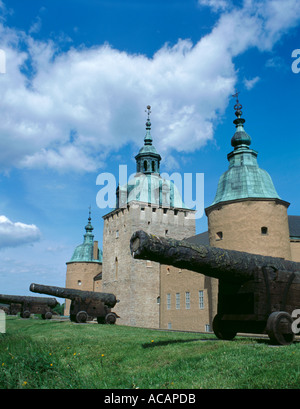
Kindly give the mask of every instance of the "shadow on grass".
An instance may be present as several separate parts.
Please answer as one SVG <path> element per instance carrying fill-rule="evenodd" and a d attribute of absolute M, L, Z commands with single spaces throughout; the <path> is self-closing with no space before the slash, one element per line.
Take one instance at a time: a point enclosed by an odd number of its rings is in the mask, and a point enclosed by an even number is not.
<path fill-rule="evenodd" d="M 157 341 L 158 342 L 153 341 L 149 343 L 146 343 L 142 344 L 142 347 L 145 348 L 149 348 L 163 346 L 174 344 L 186 343 L 190 342 L 209 341 L 220 341 L 219 339 L 215 338 L 205 338 L 201 339 L 197 338 L 198 339 L 179 340 L 175 340 Z"/>

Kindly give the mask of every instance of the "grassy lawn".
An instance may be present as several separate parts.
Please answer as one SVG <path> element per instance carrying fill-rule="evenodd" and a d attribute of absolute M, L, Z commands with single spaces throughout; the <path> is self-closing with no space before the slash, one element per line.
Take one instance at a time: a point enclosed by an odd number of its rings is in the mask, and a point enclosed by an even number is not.
<path fill-rule="evenodd" d="M 47 321 L 32 318 L 25 320 L 14 317 L 7 317 L 5 334 L 0 334 L 0 389 L 14 388 L 81 389 L 91 388 L 108 389 L 202 389 L 248 388 L 252 389 L 267 388 L 300 388 L 300 343 L 277 347 L 270 346 L 267 339 L 261 339 L 238 337 L 232 341 L 221 341 L 211 334 L 207 334 L 159 331 L 115 325 L 111 326 L 95 324 L 77 324 L 66 321 Z"/>

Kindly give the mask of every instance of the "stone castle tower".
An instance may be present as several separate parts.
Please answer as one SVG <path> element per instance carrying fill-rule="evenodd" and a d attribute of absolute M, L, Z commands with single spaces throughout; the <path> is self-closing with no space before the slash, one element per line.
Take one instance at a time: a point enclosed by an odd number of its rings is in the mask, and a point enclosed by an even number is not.
<path fill-rule="evenodd" d="M 148 106 L 148 116 L 146 124 L 146 134 L 144 140 L 144 145 L 136 156 L 136 176 L 124 186 L 119 186 L 116 193 L 116 208 L 104 216 L 102 291 L 114 293 L 120 301 L 113 310 L 120 316 L 118 323 L 125 325 L 159 328 L 160 288 L 160 264 L 149 261 L 132 259 L 129 245 L 132 234 L 138 230 L 142 230 L 159 235 L 181 239 L 195 234 L 195 226 L 194 211 L 186 208 L 178 191 L 173 182 L 162 178 L 160 174 L 160 164 L 161 158 L 152 143 L 150 115 L 150 106 Z"/>
<path fill-rule="evenodd" d="M 77 246 L 70 261 L 65 264 L 67 264 L 66 281 L 66 288 L 78 289 L 85 291 L 101 291 L 102 265 L 102 251 L 98 247 L 98 241 L 94 241 L 93 228 L 91 224 L 91 211 L 89 211 L 89 216 L 87 225 L 85 227 L 86 232 L 83 243 Z M 65 315 L 69 315 L 70 300 L 66 299 L 65 304 Z"/>
<path fill-rule="evenodd" d="M 209 242 L 211 246 L 254 253 L 291 259 L 291 251 L 287 210 L 289 203 L 281 199 L 276 192 L 270 175 L 259 167 L 257 161 L 257 152 L 250 148 L 251 139 L 244 129 L 244 120 L 242 116 L 241 106 L 237 98 L 237 103 L 234 108 L 237 119 L 233 121 L 236 126 L 236 131 L 231 140 L 234 150 L 228 154 L 229 168 L 220 178 L 215 198 L 211 206 L 205 209 L 208 220 Z"/>

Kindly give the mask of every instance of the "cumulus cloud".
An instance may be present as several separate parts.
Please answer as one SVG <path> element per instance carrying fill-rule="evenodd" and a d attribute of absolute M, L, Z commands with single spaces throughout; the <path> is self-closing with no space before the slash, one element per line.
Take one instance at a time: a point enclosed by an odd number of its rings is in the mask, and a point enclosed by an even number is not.
<path fill-rule="evenodd" d="M 227 10 L 231 8 L 232 6 L 232 2 L 229 0 L 198 0 L 199 5 L 203 6 L 207 6 L 211 8 L 214 12 Z"/>
<path fill-rule="evenodd" d="M 3 215 L 0 215 L 0 248 L 9 247 L 14 247 L 35 242 L 39 240 L 41 236 L 39 229 L 33 224 L 30 225 L 19 222 L 13 222 Z"/>
<path fill-rule="evenodd" d="M 2 101 L 0 129 L 0 162 L 3 171 L 12 167 L 42 168 L 47 167 L 63 171 L 95 171 L 104 164 L 106 155 L 129 143 L 135 143 L 139 146 L 144 135 L 145 105 L 152 105 L 152 133 L 155 145 L 164 157 L 174 149 L 180 152 L 189 152 L 200 148 L 213 138 L 215 121 L 223 113 L 234 90 L 238 76 L 233 58 L 254 46 L 261 51 L 269 51 L 278 40 L 291 28 L 297 25 L 300 19 L 300 2 L 296 0 L 245 0 L 238 6 L 233 6 L 231 2 L 223 0 L 199 0 L 200 4 L 209 6 L 214 10 L 222 11 L 212 31 L 194 44 L 188 40 L 181 39 L 172 47 L 166 44 L 151 57 L 118 51 L 107 44 L 86 48 L 72 48 L 62 53 L 54 41 L 39 41 L 27 33 L 11 29 L 0 24 L 0 33 L 6 56 L 6 74 L 0 77 L 0 88 Z"/>
<path fill-rule="evenodd" d="M 257 76 L 251 79 L 244 79 L 244 83 L 247 90 L 250 90 L 259 82 L 260 78 L 261 77 Z"/>

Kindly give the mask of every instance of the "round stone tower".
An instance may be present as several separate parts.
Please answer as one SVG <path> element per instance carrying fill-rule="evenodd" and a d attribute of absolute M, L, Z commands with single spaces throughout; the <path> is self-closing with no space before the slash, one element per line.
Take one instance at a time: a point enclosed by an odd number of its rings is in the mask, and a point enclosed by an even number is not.
<path fill-rule="evenodd" d="M 235 114 L 237 118 L 233 121 L 236 127 L 236 131 L 231 140 L 234 150 L 228 154 L 229 168 L 220 178 L 214 202 L 205 210 L 208 220 L 209 240 L 211 246 L 219 247 L 259 254 L 280 257 L 287 259 L 291 259 L 287 210 L 289 203 L 283 200 L 278 196 L 270 176 L 266 171 L 259 168 L 257 161 L 257 152 L 250 148 L 251 139 L 244 129 L 245 121 L 242 117 L 241 105 L 238 100 L 235 106 Z"/>
<path fill-rule="evenodd" d="M 93 228 L 91 224 L 91 212 L 89 211 L 88 223 L 85 227 L 86 232 L 83 243 L 77 246 L 70 261 L 65 264 L 67 264 L 66 281 L 66 288 L 78 289 L 85 291 L 102 291 L 102 251 L 98 247 L 98 241 L 94 241 Z M 66 299 L 64 315 L 69 315 L 70 300 Z"/>

